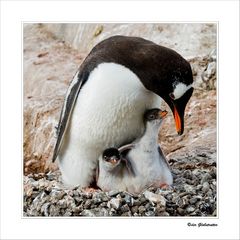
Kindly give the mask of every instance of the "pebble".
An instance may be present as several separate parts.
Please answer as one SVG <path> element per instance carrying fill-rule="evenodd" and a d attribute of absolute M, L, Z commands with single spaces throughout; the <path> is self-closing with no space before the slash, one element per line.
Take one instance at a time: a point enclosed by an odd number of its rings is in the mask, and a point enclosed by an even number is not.
<path fill-rule="evenodd" d="M 205 184 L 203 183 L 208 182 L 212 179 L 212 177 L 209 173 L 205 173 L 207 174 L 204 174 L 203 178 L 201 180 L 201 184 Z"/>
<path fill-rule="evenodd" d="M 117 209 L 119 209 L 121 205 L 121 199 L 117 198 L 113 198 L 107 203 L 107 207 Z"/>
<path fill-rule="evenodd" d="M 186 209 L 187 214 L 188 213 L 192 213 L 195 209 L 194 207 L 190 206 L 189 205 Z"/>
<path fill-rule="evenodd" d="M 80 214 L 80 216 L 94 217 L 97 216 L 92 212 L 94 211 L 88 210 L 83 210 Z"/>
<path fill-rule="evenodd" d="M 185 210 L 182 208 L 178 207 L 177 210 L 178 213 L 182 216 L 186 215 L 185 214 Z"/>
<path fill-rule="evenodd" d="M 146 210 L 144 206 L 140 206 L 138 209 L 139 214 L 143 214 Z"/>
<path fill-rule="evenodd" d="M 159 194 L 155 194 L 149 191 L 145 191 L 144 194 L 144 195 L 146 198 L 147 199 L 152 202 L 155 203 L 159 203 L 164 206 L 166 205 L 166 199 L 164 198 L 165 197 Z"/>
<path fill-rule="evenodd" d="M 202 188 L 203 193 L 205 193 L 209 191 L 210 187 L 208 182 L 204 182 Z"/>
<path fill-rule="evenodd" d="M 195 197 L 192 197 L 189 201 L 190 204 L 194 205 L 199 199 L 197 196 L 193 196 Z"/>
<path fill-rule="evenodd" d="M 130 209 L 128 205 L 129 204 L 126 204 L 122 206 L 120 210 L 123 212 L 128 212 Z"/>

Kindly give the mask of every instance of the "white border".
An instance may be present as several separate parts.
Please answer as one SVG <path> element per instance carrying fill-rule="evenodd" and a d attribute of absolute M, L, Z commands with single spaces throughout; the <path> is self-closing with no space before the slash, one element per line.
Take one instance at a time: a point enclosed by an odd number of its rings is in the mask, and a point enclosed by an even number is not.
<path fill-rule="evenodd" d="M 67 1 L 32 2 L 28 1 L 7 1 L 1 2 L 1 238 L 6 239 L 77 239 L 81 238 L 88 239 L 134 238 L 141 239 L 238 239 L 239 211 L 239 136 L 237 136 L 239 129 L 239 11 L 239 1 L 181 1 L 130 1 L 126 2 L 94 1 L 87 2 Z M 220 174 L 219 185 L 219 219 L 201 218 L 204 223 L 219 223 L 217 228 L 191 228 L 186 226 L 189 220 L 185 218 L 123 219 L 88 219 L 44 218 L 31 219 L 21 218 L 22 211 L 21 204 L 21 177 L 22 173 L 21 156 L 22 145 L 21 136 L 21 61 L 21 21 L 32 21 L 39 22 L 46 21 L 53 22 L 57 21 L 64 22 L 110 22 L 156 22 L 160 21 L 183 22 L 196 22 L 200 21 L 213 22 L 219 22 L 219 103 L 218 107 L 219 125 L 219 170 Z M 200 221 L 193 218 L 191 222 L 197 223 Z"/>

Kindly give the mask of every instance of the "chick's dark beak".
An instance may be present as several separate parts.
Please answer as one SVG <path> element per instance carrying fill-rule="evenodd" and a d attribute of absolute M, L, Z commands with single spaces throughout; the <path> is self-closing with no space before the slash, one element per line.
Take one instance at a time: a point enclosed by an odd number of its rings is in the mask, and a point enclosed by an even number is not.
<path fill-rule="evenodd" d="M 162 111 L 160 110 L 158 114 L 160 116 L 158 117 L 162 119 L 165 118 L 168 113 L 166 110 Z"/>

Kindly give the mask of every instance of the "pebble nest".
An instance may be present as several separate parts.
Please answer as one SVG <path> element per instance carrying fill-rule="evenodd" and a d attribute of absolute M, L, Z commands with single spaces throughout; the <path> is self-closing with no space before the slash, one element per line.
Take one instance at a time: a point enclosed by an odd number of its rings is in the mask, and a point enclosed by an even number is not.
<path fill-rule="evenodd" d="M 216 196 L 216 151 L 206 151 L 199 149 L 190 154 L 186 154 L 178 159 L 172 158 L 168 160 L 171 167 L 174 178 L 174 182 L 171 188 L 164 189 L 156 188 L 150 188 L 138 195 L 133 195 L 129 193 L 116 191 L 104 192 L 99 189 L 93 192 L 87 192 L 78 187 L 67 189 L 61 182 L 61 175 L 59 171 L 36 174 L 30 174 L 24 177 L 24 185 L 23 216 L 27 217 L 32 216 L 45 216 L 50 217 L 63 216 L 67 217 L 71 216 L 102 217 L 122 216 L 126 217 L 135 216 L 137 217 L 142 216 L 146 217 L 161 216 L 167 217 L 168 216 L 216 216 L 216 205 L 217 201 Z"/>

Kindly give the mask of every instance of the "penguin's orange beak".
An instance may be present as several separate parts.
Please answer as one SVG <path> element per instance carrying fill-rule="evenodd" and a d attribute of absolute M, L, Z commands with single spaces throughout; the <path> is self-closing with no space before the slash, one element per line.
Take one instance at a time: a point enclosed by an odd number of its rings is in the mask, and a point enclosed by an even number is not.
<path fill-rule="evenodd" d="M 180 117 L 176 107 L 174 105 L 174 116 L 176 129 L 178 133 L 182 133 L 182 130 L 181 117 Z"/>

